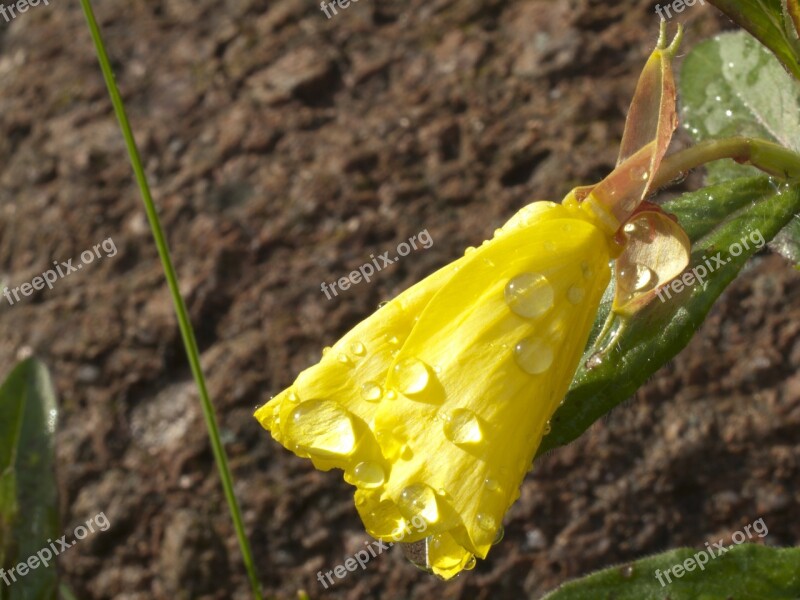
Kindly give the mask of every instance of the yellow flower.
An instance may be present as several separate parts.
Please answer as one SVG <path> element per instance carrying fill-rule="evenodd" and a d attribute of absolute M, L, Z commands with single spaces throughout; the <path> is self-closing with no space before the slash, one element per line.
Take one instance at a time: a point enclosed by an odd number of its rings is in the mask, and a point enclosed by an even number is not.
<path fill-rule="evenodd" d="M 426 562 L 435 574 L 448 579 L 485 556 L 499 534 L 504 515 L 514 502 L 551 417 L 565 395 L 588 340 L 599 304 L 612 275 L 608 264 L 630 248 L 651 246 L 663 220 L 657 210 L 635 216 L 639 235 L 626 235 L 621 228 L 649 189 L 647 184 L 665 151 L 664 128 L 675 126 L 664 112 L 652 133 L 635 130 L 642 143 L 632 149 L 629 131 L 626 155 L 612 175 L 595 187 L 575 190 L 561 203 L 535 202 L 522 209 L 489 241 L 400 294 L 354 328 L 323 354 L 321 361 L 301 373 L 291 387 L 257 410 L 256 417 L 278 442 L 323 470 L 342 468 L 345 480 L 356 487 L 355 504 L 367 531 L 378 539 L 408 543 L 426 539 Z M 661 70 L 661 86 L 636 90 L 640 103 L 658 93 L 657 109 L 675 100 L 663 91 L 669 81 L 668 53 L 661 42 L 648 65 Z M 619 306 L 641 305 L 654 289 L 625 283 L 630 277 L 617 281 L 625 295 Z M 650 170 L 646 177 L 633 176 L 643 165 Z M 621 198 L 632 208 L 615 211 Z"/>

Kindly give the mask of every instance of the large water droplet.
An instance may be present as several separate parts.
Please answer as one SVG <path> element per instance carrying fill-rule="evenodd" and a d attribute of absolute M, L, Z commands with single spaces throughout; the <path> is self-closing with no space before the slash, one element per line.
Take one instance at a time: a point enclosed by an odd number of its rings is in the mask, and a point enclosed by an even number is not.
<path fill-rule="evenodd" d="M 581 302 L 585 296 L 585 292 L 583 288 L 576 285 L 571 285 L 567 292 L 567 297 L 570 303 L 577 304 Z"/>
<path fill-rule="evenodd" d="M 464 570 L 470 570 L 474 569 L 477 563 L 477 561 L 474 555 L 469 558 L 464 566 Z"/>
<path fill-rule="evenodd" d="M 476 518 L 478 526 L 485 530 L 490 531 L 494 531 L 497 525 L 496 521 L 494 517 L 487 513 L 479 513 Z"/>
<path fill-rule="evenodd" d="M 491 478 L 486 478 L 484 481 L 484 486 L 490 491 L 499 491 L 500 487 L 498 480 Z"/>
<path fill-rule="evenodd" d="M 439 518 L 439 512 L 436 495 L 432 488 L 425 484 L 420 483 L 413 484 L 403 489 L 397 502 L 398 508 L 403 516 L 408 520 L 413 520 L 415 516 L 420 516 L 429 524 L 437 522 Z"/>
<path fill-rule="evenodd" d="M 428 385 L 430 377 L 429 367 L 421 360 L 412 357 L 403 360 L 394 367 L 399 391 L 406 395 L 413 395 L 418 394 L 424 391 Z"/>
<path fill-rule="evenodd" d="M 363 399 L 369 402 L 379 402 L 383 395 L 383 390 L 380 384 L 371 381 L 363 384 L 361 388 L 362 396 Z"/>
<path fill-rule="evenodd" d="M 491 545 L 495 545 L 499 544 L 502 540 L 504 536 L 504 527 L 501 525 L 497 530 L 497 532 L 494 540 Z"/>
<path fill-rule="evenodd" d="M 549 369 L 553 362 L 554 356 L 551 346 L 544 340 L 535 336 L 531 336 L 520 341 L 515 347 L 514 352 L 514 356 L 517 363 L 524 371 L 530 374 L 535 375 L 543 373 Z"/>
<path fill-rule="evenodd" d="M 645 265 L 638 264 L 632 266 L 626 267 L 620 271 L 620 279 L 628 281 L 632 289 L 636 292 L 645 292 L 654 288 L 658 283 L 658 276 L 654 271 Z"/>
<path fill-rule="evenodd" d="M 462 445 L 477 444 L 483 440 L 483 432 L 478 418 L 475 413 L 467 409 L 455 409 L 446 416 L 443 427 L 444 433 L 448 440 L 458 445 Z"/>
<path fill-rule="evenodd" d="M 511 279 L 506 286 L 504 294 L 506 303 L 513 312 L 525 318 L 533 318 L 543 315 L 552 308 L 554 301 L 554 291 L 548 280 L 542 274 L 528 273 L 523 273 Z"/>
<path fill-rule="evenodd" d="M 385 473 L 383 469 L 379 464 L 371 462 L 361 462 L 354 468 L 353 475 L 353 479 L 357 486 L 369 489 L 380 487 L 385 482 Z"/>
<path fill-rule="evenodd" d="M 311 453 L 323 456 L 347 456 L 355 449 L 355 435 L 353 423 L 349 412 L 337 403 L 329 400 L 311 400 L 302 403 L 291 411 L 285 428 L 286 436 L 301 448 Z"/>

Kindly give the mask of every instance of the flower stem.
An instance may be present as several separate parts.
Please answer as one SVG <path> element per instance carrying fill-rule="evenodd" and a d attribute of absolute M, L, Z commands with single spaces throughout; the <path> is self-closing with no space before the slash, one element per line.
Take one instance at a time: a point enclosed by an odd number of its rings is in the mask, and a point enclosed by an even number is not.
<path fill-rule="evenodd" d="M 772 142 L 755 138 L 733 137 L 719 140 L 707 140 L 671 155 L 663 160 L 651 187 L 657 189 L 680 177 L 690 170 L 712 161 L 727 158 L 732 159 L 740 163 L 748 163 L 770 175 L 783 179 L 800 179 L 800 155 L 784 147 Z"/>
<path fill-rule="evenodd" d="M 180 292 L 176 273 L 173 266 L 166 240 L 151 194 L 140 156 L 115 79 L 90 0 L 80 0 L 87 21 L 103 75 L 125 142 L 130 160 L 141 195 L 172 299 L 189 364 L 197 386 L 206 425 L 216 463 L 254 596 L 258 600 L 262 600 L 262 594 L 248 540 L 245 533 L 241 512 L 233 487 L 233 480 L 225 450 L 220 437 L 218 424 L 207 388 L 200 361 L 198 348 L 186 306 Z"/>

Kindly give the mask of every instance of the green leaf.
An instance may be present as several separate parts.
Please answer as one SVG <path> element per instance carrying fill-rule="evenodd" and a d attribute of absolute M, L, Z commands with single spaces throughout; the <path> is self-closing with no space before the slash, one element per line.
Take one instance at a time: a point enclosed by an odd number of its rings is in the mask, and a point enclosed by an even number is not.
<path fill-rule="evenodd" d="M 750 36 L 741 31 L 722 35 L 698 45 L 685 60 L 680 76 L 680 90 L 682 101 L 681 115 L 685 125 L 696 141 L 742 136 L 766 139 L 780 144 L 796 152 L 800 152 L 800 83 L 785 72 L 776 59 Z M 799 217 L 777 236 L 771 247 L 794 263 L 800 266 L 800 226 Z M 759 173 L 753 167 L 735 164 L 731 159 L 709 164 L 706 184 L 719 183 L 733 178 Z"/>
<path fill-rule="evenodd" d="M 57 413 L 55 395 L 47 369 L 35 359 L 26 359 L 14 369 L 0 388 L 0 563 L 7 571 L 33 556 L 40 550 L 49 546 L 47 540 L 58 538 L 57 490 L 54 475 L 54 435 Z M 5 600 L 51 600 L 56 597 L 57 585 L 55 565 L 40 565 L 8 586 L 0 580 L 0 599 Z"/>
<path fill-rule="evenodd" d="M 711 549 L 717 557 L 711 558 L 705 548 L 698 550 L 686 548 L 674 550 L 621 566 L 607 569 L 568 583 L 546 596 L 543 600 L 687 600 L 795 600 L 800 597 L 800 572 L 797 567 L 800 562 L 800 548 L 781 549 L 752 544 L 745 544 L 732 547 L 723 554 L 712 545 Z M 681 565 L 688 560 L 692 571 L 682 572 L 680 578 L 675 576 L 674 566 Z M 662 585 L 656 576 L 657 569 L 661 576 Z M 664 574 L 669 569 L 669 582 Z M 698 561 L 705 563 L 701 571 Z"/>
<path fill-rule="evenodd" d="M 733 180 L 684 195 L 662 206 L 677 216 L 693 243 L 690 265 L 686 272 L 703 267 L 707 270 L 709 261 L 715 269 L 708 274 L 705 287 L 696 283 L 679 293 L 670 292 L 671 298 L 657 299 L 636 315 L 611 352 L 599 366 L 587 370 L 584 362 L 590 358 L 591 350 L 587 351 L 565 399 L 551 420 L 551 432 L 543 439 L 538 455 L 574 440 L 593 423 L 617 405 L 627 399 L 657 370 L 684 348 L 702 323 L 715 301 L 736 276 L 748 259 L 779 232 L 800 210 L 800 184 L 778 186 L 767 176 Z M 602 306 L 595 329 L 599 329 L 610 307 L 609 301 Z M 734 243 L 743 249 L 739 256 L 730 256 L 729 251 Z M 712 258 L 718 254 L 724 264 L 718 267 Z"/>
<path fill-rule="evenodd" d="M 797 0 L 788 0 L 785 8 L 781 0 L 709 0 L 709 2 L 727 15 L 734 21 L 753 35 L 772 51 L 783 64 L 796 78 L 800 79 L 800 40 L 796 23 L 797 19 L 791 18 L 798 15 Z"/>
<path fill-rule="evenodd" d="M 752 37 L 743 32 L 734 32 L 721 35 L 700 44 L 688 55 L 681 70 L 679 88 L 682 105 L 681 119 L 695 141 L 741 136 L 768 139 L 796 152 L 800 151 L 800 83 L 788 75 L 772 55 Z M 717 183 L 737 176 L 758 174 L 754 168 L 737 165 L 729 159 L 710 164 L 708 183 Z"/>

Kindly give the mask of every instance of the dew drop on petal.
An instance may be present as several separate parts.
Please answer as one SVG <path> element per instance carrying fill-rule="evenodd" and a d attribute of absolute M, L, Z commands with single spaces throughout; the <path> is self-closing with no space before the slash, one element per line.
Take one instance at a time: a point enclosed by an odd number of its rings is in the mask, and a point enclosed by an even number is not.
<path fill-rule="evenodd" d="M 361 388 L 362 396 L 363 399 L 369 402 L 378 402 L 383 396 L 383 390 L 380 384 L 371 381 L 363 384 Z"/>
<path fill-rule="evenodd" d="M 477 561 L 474 555 L 469 558 L 464 566 L 464 570 L 470 570 L 474 569 L 477 563 Z"/>
<path fill-rule="evenodd" d="M 385 473 L 383 469 L 379 464 L 372 462 L 361 462 L 354 468 L 353 475 L 353 479 L 357 486 L 369 489 L 380 487 L 385 482 Z"/>
<path fill-rule="evenodd" d="M 331 349 L 330 345 L 322 348 L 322 356 L 325 356 Z"/>
<path fill-rule="evenodd" d="M 396 346 L 400 345 L 400 341 L 397 336 L 391 336 L 388 340 L 388 344 L 395 346 Z"/>
<path fill-rule="evenodd" d="M 397 395 L 396 391 L 392 390 L 387 390 L 386 395 L 387 400 L 395 400 L 397 399 Z"/>
<path fill-rule="evenodd" d="M 567 292 L 567 297 L 570 303 L 574 304 L 578 304 L 582 301 L 585 296 L 585 292 L 583 288 L 576 285 L 571 285 Z"/>
<path fill-rule="evenodd" d="M 496 545 L 500 543 L 502 540 L 504 536 L 504 527 L 501 525 L 498 529 L 494 540 L 491 545 Z"/>
<path fill-rule="evenodd" d="M 587 261 L 583 261 L 581 264 L 582 273 L 585 279 L 591 279 L 595 273 Z"/>
<path fill-rule="evenodd" d="M 483 432 L 479 421 L 475 413 L 467 409 L 455 409 L 446 416 L 443 426 L 444 436 L 456 445 L 467 445 L 480 443 L 483 439 Z"/>
<path fill-rule="evenodd" d="M 530 374 L 535 375 L 543 373 L 551 367 L 554 357 L 553 350 L 547 342 L 539 337 L 531 336 L 522 340 L 515 346 L 514 353 L 515 360 L 522 370 Z"/>
<path fill-rule="evenodd" d="M 347 366 L 352 366 L 353 364 L 352 360 L 345 354 L 343 353 L 339 353 L 337 359 L 340 364 Z"/>
<path fill-rule="evenodd" d="M 478 526 L 485 530 L 490 531 L 494 531 L 496 527 L 496 519 L 487 513 L 478 513 L 476 518 Z"/>
<path fill-rule="evenodd" d="M 499 483 L 496 479 L 490 478 L 486 478 L 484 481 L 484 486 L 490 491 L 499 491 L 500 487 Z"/>
<path fill-rule="evenodd" d="M 354 425 L 349 412 L 336 402 L 328 400 L 310 400 L 300 404 L 290 412 L 285 428 L 286 437 L 308 452 L 322 456 L 345 456 L 351 454 L 355 447 L 355 438 Z"/>
<path fill-rule="evenodd" d="M 438 522 L 439 516 L 439 512 L 436 495 L 432 488 L 426 484 L 419 483 L 408 486 L 401 491 L 397 504 L 398 508 L 403 516 L 408 520 L 413 520 L 415 516 L 420 516 L 429 524 Z"/>
<path fill-rule="evenodd" d="M 551 309 L 554 303 L 554 293 L 552 285 L 543 275 L 532 273 L 523 273 L 511 279 L 506 286 L 504 293 L 506 303 L 515 314 L 527 318 L 534 318 L 542 315 Z"/>
<path fill-rule="evenodd" d="M 289 391 L 286 398 L 289 402 L 295 403 L 299 402 L 299 398 L 295 392 L 293 391 Z"/>
<path fill-rule="evenodd" d="M 350 349 L 353 354 L 360 357 L 366 355 L 366 348 L 364 344 L 360 342 L 356 342 L 351 345 Z"/>
<path fill-rule="evenodd" d="M 406 395 L 414 395 L 423 392 L 429 384 L 430 374 L 428 366 L 422 361 L 416 358 L 411 357 L 403 360 L 394 367 L 399 391 Z"/>
<path fill-rule="evenodd" d="M 545 436 L 548 435 L 551 431 L 552 429 L 550 421 L 548 420 L 545 425 L 543 432 L 544 437 Z"/>
<path fill-rule="evenodd" d="M 470 246 L 465 249 L 465 253 L 464 254 L 465 256 L 475 251 L 477 249 L 475 248 L 476 247 Z"/>
<path fill-rule="evenodd" d="M 380 302 L 379 301 L 378 308 L 379 309 L 387 305 L 389 302 L 388 300 L 385 300 Z"/>

